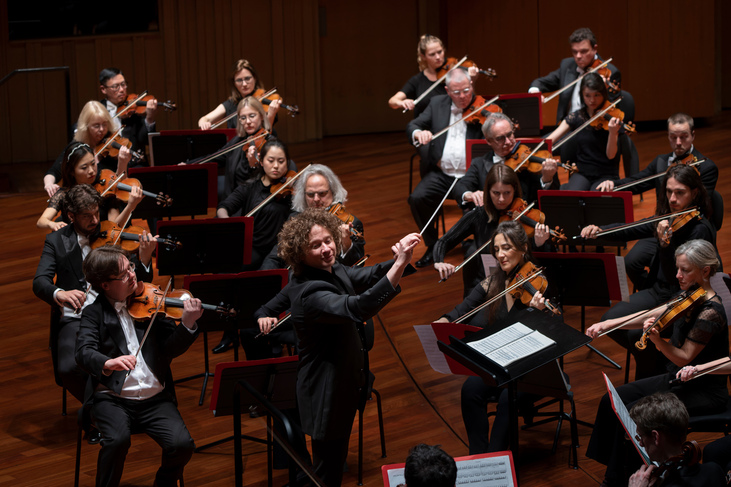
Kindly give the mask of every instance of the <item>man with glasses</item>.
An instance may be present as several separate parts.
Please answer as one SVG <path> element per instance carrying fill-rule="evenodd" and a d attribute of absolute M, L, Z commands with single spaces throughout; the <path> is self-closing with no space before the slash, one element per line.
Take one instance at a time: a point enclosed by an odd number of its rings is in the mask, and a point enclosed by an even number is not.
<path fill-rule="evenodd" d="M 143 150 L 147 144 L 149 132 L 155 131 L 155 119 L 158 102 L 155 98 L 147 102 L 144 116 L 136 114 L 131 107 L 131 115 L 123 114 L 119 119 L 124 128 L 121 135 L 132 142 L 132 150 Z M 121 71 L 116 68 L 106 68 L 101 71 L 99 77 L 100 89 L 104 97 L 101 102 L 107 109 L 113 118 L 124 108 L 123 104 L 127 99 L 127 84 Z"/>
<path fill-rule="evenodd" d="M 433 97 L 426 110 L 408 124 L 406 131 L 410 142 L 419 147 L 425 147 L 421 152 L 422 159 L 423 177 L 408 199 L 414 219 L 419 230 L 424 230 L 422 235 L 428 251 L 416 262 L 416 267 L 424 267 L 433 263 L 432 249 L 438 238 L 438 232 L 435 224 L 426 225 L 456 178 L 464 177 L 466 170 L 466 139 L 480 139 L 480 124 L 461 122 L 465 109 L 469 107 L 474 98 L 471 79 L 465 70 L 457 69 L 450 72 L 446 78 L 447 95 L 441 95 Z M 432 141 L 433 135 L 447 127 L 451 127 L 444 135 Z M 454 199 L 459 198 L 453 187 L 448 196 Z"/>
<path fill-rule="evenodd" d="M 76 360 L 91 377 L 85 398 L 91 409 L 91 417 L 103 436 L 97 462 L 96 486 L 119 486 L 129 445 L 132 432 L 145 432 L 162 447 L 162 463 L 157 472 L 154 485 L 175 487 L 192 455 L 195 445 L 177 408 L 170 364 L 173 358 L 183 354 L 199 335 L 196 321 L 203 313 L 200 300 L 193 298 L 184 301 L 181 325 L 159 315 L 146 334 L 149 322 L 135 323 L 127 309 L 127 299 L 137 292 L 140 284 L 134 272 L 135 267 L 121 248 L 106 246 L 92 250 L 84 261 L 83 274 L 99 297 L 83 312 L 76 345 Z"/>
<path fill-rule="evenodd" d="M 33 291 L 38 297 L 52 306 L 51 347 L 57 381 L 82 403 L 88 376 L 77 366 L 74 356 L 74 349 L 82 310 L 96 299 L 97 293 L 89 288 L 82 271 L 82 262 L 91 250 L 91 239 L 98 230 L 100 221 L 99 215 L 100 195 L 91 185 L 79 184 L 67 191 L 65 205 L 70 224 L 47 235 L 44 247 L 33 282 Z M 137 265 L 138 280 L 149 280 L 153 277 L 150 269 L 151 257 L 155 244 L 151 236 L 144 231 L 140 241 L 139 259 L 133 257 L 133 262 L 139 264 L 141 260 L 145 265 Z"/>

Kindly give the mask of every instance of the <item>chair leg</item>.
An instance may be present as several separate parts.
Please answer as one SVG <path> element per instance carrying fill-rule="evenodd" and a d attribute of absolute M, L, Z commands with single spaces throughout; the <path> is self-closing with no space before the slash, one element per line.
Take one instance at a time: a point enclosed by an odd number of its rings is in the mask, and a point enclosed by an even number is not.
<path fill-rule="evenodd" d="M 626 356 L 625 371 L 625 377 L 624 382 L 626 385 L 629 381 L 630 366 L 631 358 L 631 353 L 628 348 Z"/>
<path fill-rule="evenodd" d="M 578 469 L 578 449 L 579 445 L 578 436 L 578 421 L 576 417 L 576 411 L 575 404 L 573 398 L 570 398 L 569 400 L 571 407 L 570 419 L 571 435 L 571 452 L 569 462 L 569 467 L 573 467 L 574 469 Z"/>
<path fill-rule="evenodd" d="M 386 458 L 386 447 L 384 430 L 384 426 L 382 408 L 381 396 L 379 392 L 374 388 L 372 388 L 372 392 L 376 397 L 378 416 L 380 435 L 382 455 L 382 458 Z"/>
<path fill-rule="evenodd" d="M 67 414 L 67 389 L 64 387 L 62 390 L 62 416 L 66 416 Z"/>
<path fill-rule="evenodd" d="M 409 194 L 410 196 L 413 190 L 413 164 L 415 159 L 418 155 L 417 151 L 411 156 L 409 166 Z"/>
<path fill-rule="evenodd" d="M 362 487 L 363 483 L 363 410 L 359 410 L 359 419 L 358 442 L 358 481 L 357 485 Z"/>
<path fill-rule="evenodd" d="M 80 465 L 81 449 L 82 439 L 83 433 L 81 425 L 79 425 L 77 435 L 76 457 L 75 464 L 75 468 L 74 487 L 79 487 Z"/>

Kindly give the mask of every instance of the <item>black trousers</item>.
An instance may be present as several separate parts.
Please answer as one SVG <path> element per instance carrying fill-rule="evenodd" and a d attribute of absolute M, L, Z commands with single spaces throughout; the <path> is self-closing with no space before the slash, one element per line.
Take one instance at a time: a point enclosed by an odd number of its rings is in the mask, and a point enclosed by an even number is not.
<path fill-rule="evenodd" d="M 456 178 L 444 174 L 441 170 L 435 170 L 429 172 L 424 176 L 408 198 L 408 202 L 411 208 L 412 215 L 419 231 L 424 227 L 436 210 L 438 205 L 441 201 Z M 428 228 L 423 232 L 424 243 L 429 247 L 433 246 L 439 237 L 436 225 L 430 224 Z M 453 187 L 448 197 L 456 200 L 456 193 Z"/>
<path fill-rule="evenodd" d="M 195 445 L 171 396 L 167 393 L 163 392 L 149 399 L 141 401 L 119 398 L 107 393 L 97 392 L 94 396 L 91 412 L 92 418 L 102 435 L 101 450 L 98 455 L 96 482 L 97 487 L 119 485 L 123 471 L 125 459 L 131 443 L 130 437 L 134 433 L 145 433 L 162 447 L 162 456 L 161 465 L 157 472 L 155 481 L 159 487 L 171 487 L 177 485 L 177 480 L 182 477 L 184 467 L 192 456 Z"/>
<path fill-rule="evenodd" d="M 311 442 L 312 446 L 313 463 L 315 472 L 327 487 L 340 487 L 342 483 L 343 469 L 348 454 L 349 436 L 337 439 L 317 440 L 313 438 Z"/>
<path fill-rule="evenodd" d="M 84 402 L 85 389 L 89 376 L 77 363 L 75 359 L 75 354 L 76 338 L 80 325 L 80 319 L 70 319 L 62 317 L 60 323 L 56 339 L 57 352 L 56 350 L 57 371 L 63 385 L 80 403 Z"/>
<path fill-rule="evenodd" d="M 648 274 L 645 268 L 650 266 L 654 256 L 658 248 L 656 238 L 646 238 L 638 240 L 624 258 L 626 271 L 629 278 L 637 290 L 647 289 L 648 285 Z"/>

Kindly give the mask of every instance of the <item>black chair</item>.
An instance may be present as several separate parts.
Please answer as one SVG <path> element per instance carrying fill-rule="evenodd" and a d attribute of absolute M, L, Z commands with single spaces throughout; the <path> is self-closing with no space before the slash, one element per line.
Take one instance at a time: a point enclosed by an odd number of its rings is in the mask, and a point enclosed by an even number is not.
<path fill-rule="evenodd" d="M 368 400 L 371 401 L 375 394 L 377 407 L 381 446 L 382 458 L 386 458 L 386 451 L 381 394 L 372 386 L 375 379 L 374 375 L 370 372 L 368 387 L 369 387 L 368 396 Z M 358 431 L 358 485 L 363 486 L 363 422 L 364 408 L 358 411 L 358 418 L 359 422 Z M 374 324 L 373 319 L 369 319 L 364 325 L 365 345 L 368 352 L 372 349 L 374 342 Z"/>
<path fill-rule="evenodd" d="M 62 315 L 61 309 L 57 306 L 51 306 L 50 325 L 49 347 L 51 351 L 54 376 L 56 384 L 62 388 L 62 416 L 66 416 L 67 412 L 67 390 L 64 386 L 58 371 L 58 332 Z"/>
<path fill-rule="evenodd" d="M 715 414 L 696 416 L 691 416 L 689 423 L 689 432 L 721 432 L 725 435 L 728 435 L 731 431 L 731 397 L 729 397 L 727 403 L 725 411 Z"/>
<path fill-rule="evenodd" d="M 632 140 L 628 137 L 619 137 L 618 149 L 621 155 L 625 176 L 626 177 L 639 173 L 639 158 L 637 150 Z"/>
<path fill-rule="evenodd" d="M 721 229 L 724 215 L 724 210 L 723 197 L 718 191 L 714 190 L 710 195 L 711 204 L 713 213 L 711 216 L 711 220 L 717 232 Z"/>
<path fill-rule="evenodd" d="M 617 108 L 624 112 L 624 122 L 634 121 L 635 117 L 635 102 L 633 96 L 628 92 L 624 90 L 621 90 L 620 93 L 622 100 L 618 103 Z"/>

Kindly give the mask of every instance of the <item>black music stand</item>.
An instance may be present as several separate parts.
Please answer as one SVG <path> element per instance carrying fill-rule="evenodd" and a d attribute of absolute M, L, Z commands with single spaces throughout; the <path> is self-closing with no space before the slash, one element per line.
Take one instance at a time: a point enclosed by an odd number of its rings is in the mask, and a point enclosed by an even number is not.
<path fill-rule="evenodd" d="M 558 292 L 563 306 L 575 305 L 581 307 L 581 333 L 585 331 L 585 306 L 591 306 L 609 307 L 612 301 L 619 301 L 628 299 L 629 294 L 625 269 L 623 261 L 612 254 L 606 253 L 569 253 L 535 252 L 534 256 L 539 264 L 545 267 L 544 274 Z M 615 367 L 621 370 L 621 366 L 588 343 L 588 348 L 595 352 Z"/>
<path fill-rule="evenodd" d="M 154 199 L 147 197 L 142 200 L 135 210 L 135 218 L 145 218 L 183 216 L 206 215 L 209 208 L 217 207 L 217 165 L 212 163 L 197 165 L 183 165 L 133 168 L 129 169 L 129 176 L 140 180 L 142 187 L 153 193 L 162 193 L 172 198 L 172 205 L 165 207 L 157 205 Z"/>
<path fill-rule="evenodd" d="M 543 105 L 540 93 L 519 93 L 515 94 L 501 94 L 496 104 L 501 107 L 505 115 L 517 122 L 519 126 L 516 132 L 516 137 L 534 137 L 539 136 L 543 127 L 542 114 L 542 109 Z"/>
<path fill-rule="evenodd" d="M 518 460 L 518 413 L 517 402 L 518 380 L 548 364 L 581 347 L 590 341 L 589 337 L 565 324 L 560 316 L 529 308 L 509 314 L 508 318 L 485 329 L 460 339 L 450 336 L 450 343 L 438 342 L 439 349 L 446 355 L 468 368 L 483 379 L 487 385 L 507 387 L 509 396 L 510 446 L 514 459 Z M 532 329 L 538 331 L 555 341 L 556 343 L 535 353 L 530 356 L 514 362 L 506 367 L 502 367 L 471 347 L 467 343 L 482 339 L 510 326 L 518 321 Z"/>
<path fill-rule="evenodd" d="M 582 191 L 538 190 L 538 197 L 539 208 L 546 216 L 546 220 L 553 226 L 557 225 L 562 228 L 569 239 L 575 236 L 579 236 L 582 228 L 591 224 L 598 226 L 615 223 L 629 223 L 634 221 L 632 195 L 630 191 L 610 192 Z M 579 239 L 579 243 L 601 246 L 603 245 L 621 247 L 627 243 L 621 240 L 612 240 L 611 234 L 604 238 L 599 238 L 586 241 Z"/>
<path fill-rule="evenodd" d="M 203 405 L 208 378 L 215 375 L 209 370 L 209 350 L 207 336 L 208 331 L 237 331 L 242 328 L 257 326 L 253 317 L 256 310 L 275 296 L 288 283 L 288 272 L 284 269 L 273 270 L 252 271 L 235 274 L 225 274 L 186 276 L 184 280 L 184 287 L 203 302 L 212 304 L 221 302 L 236 309 L 237 313 L 234 320 L 226 319 L 215 313 L 204 313 L 197 322 L 203 334 L 204 342 L 204 372 L 192 376 L 177 380 L 176 383 L 202 377 L 204 378 L 199 401 L 199 405 Z M 238 347 L 234 347 L 234 360 L 238 362 Z"/>
<path fill-rule="evenodd" d="M 160 275 L 183 275 L 190 274 L 223 273 L 240 270 L 243 265 L 251 262 L 253 235 L 253 217 L 235 217 L 224 219 L 179 220 L 159 221 L 157 230 L 160 235 L 170 235 L 177 241 L 181 242 L 182 246 L 173 252 L 160 253 L 155 261 Z"/>
<path fill-rule="evenodd" d="M 217 129 L 208 131 L 196 130 L 179 130 L 163 131 L 149 134 L 150 160 L 150 166 L 163 166 L 176 165 L 181 162 L 191 160 L 211 154 L 222 148 L 235 134 L 235 129 Z"/>

